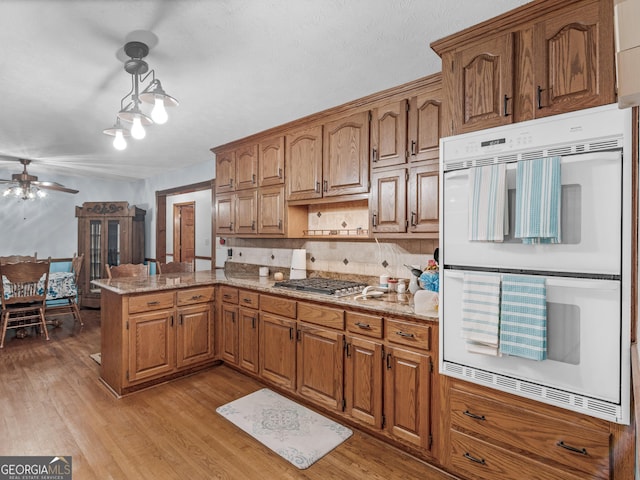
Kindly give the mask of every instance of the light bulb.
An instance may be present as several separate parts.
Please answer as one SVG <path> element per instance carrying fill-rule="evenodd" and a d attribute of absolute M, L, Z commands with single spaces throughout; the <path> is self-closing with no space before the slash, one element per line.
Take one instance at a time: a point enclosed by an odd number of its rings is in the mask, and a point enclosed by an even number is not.
<path fill-rule="evenodd" d="M 38 189 L 36 193 L 37 197 L 39 198 L 43 198 L 47 196 L 46 192 Z"/>
<path fill-rule="evenodd" d="M 155 98 L 155 102 L 154 107 L 151 113 L 151 117 L 154 122 L 158 124 L 162 124 L 166 123 L 168 119 L 168 115 L 165 107 L 163 98 L 158 95 Z"/>
<path fill-rule="evenodd" d="M 113 144 L 114 148 L 118 150 L 122 150 L 126 149 L 127 145 L 127 143 L 124 137 L 122 130 L 117 130 L 115 134 L 115 139 L 114 137 Z"/>
<path fill-rule="evenodd" d="M 140 116 L 136 116 L 133 118 L 133 122 L 131 130 L 131 134 L 133 138 L 138 139 L 142 139 L 146 136 L 146 132 L 141 122 Z"/>

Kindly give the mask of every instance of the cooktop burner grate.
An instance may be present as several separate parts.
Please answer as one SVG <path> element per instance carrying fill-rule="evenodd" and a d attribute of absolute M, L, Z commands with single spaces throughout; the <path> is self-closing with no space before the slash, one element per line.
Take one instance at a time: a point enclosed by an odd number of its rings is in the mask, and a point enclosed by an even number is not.
<path fill-rule="evenodd" d="M 287 288 L 300 291 L 312 293 L 316 293 L 328 295 L 341 296 L 350 295 L 362 291 L 367 285 L 366 283 L 342 280 L 323 278 L 308 278 L 304 279 L 293 279 L 274 283 L 275 287 Z"/>

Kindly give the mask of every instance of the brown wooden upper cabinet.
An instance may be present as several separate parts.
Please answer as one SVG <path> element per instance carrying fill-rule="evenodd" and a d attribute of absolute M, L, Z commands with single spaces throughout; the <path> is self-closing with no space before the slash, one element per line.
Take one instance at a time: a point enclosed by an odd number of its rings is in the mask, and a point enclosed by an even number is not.
<path fill-rule="evenodd" d="M 258 144 L 249 144 L 245 146 L 238 148 L 235 153 L 236 163 L 236 175 L 237 179 L 236 183 L 235 190 L 240 190 L 254 188 L 258 186 L 257 180 L 258 166 Z"/>
<path fill-rule="evenodd" d="M 294 132 L 286 135 L 286 170 L 287 200 L 297 200 L 321 198 L 323 193 L 320 187 L 322 180 L 322 124 Z"/>
<path fill-rule="evenodd" d="M 287 177 L 287 200 L 291 201 L 313 199 L 369 192 L 369 111 L 362 111 L 336 120 L 288 134 L 286 138 Z"/>
<path fill-rule="evenodd" d="M 615 102 L 615 86 L 612 0 L 548 0 L 529 3 L 495 18 L 433 43 L 432 48 L 442 57 L 444 94 L 446 109 L 443 136 L 462 133 L 611 103 Z"/>
<path fill-rule="evenodd" d="M 377 168 L 406 163 L 409 155 L 407 144 L 407 126 L 409 106 L 409 100 L 403 99 L 378 106 L 372 110 L 371 143 L 371 164 L 372 168 Z"/>
<path fill-rule="evenodd" d="M 223 193 L 235 191 L 236 171 L 235 150 L 227 150 L 229 151 L 218 152 L 216 155 L 216 193 Z"/>
<path fill-rule="evenodd" d="M 284 184 L 285 164 L 285 151 L 284 136 L 276 136 L 278 137 L 263 140 L 259 144 L 258 169 L 259 178 L 258 183 L 260 187 L 267 186 L 280 185 Z"/>

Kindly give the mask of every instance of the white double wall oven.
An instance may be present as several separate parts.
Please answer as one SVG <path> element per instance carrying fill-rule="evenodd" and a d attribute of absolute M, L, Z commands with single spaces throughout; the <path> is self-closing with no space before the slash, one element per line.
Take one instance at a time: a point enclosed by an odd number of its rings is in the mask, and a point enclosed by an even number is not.
<path fill-rule="evenodd" d="M 440 372 L 444 374 L 619 423 L 629 423 L 630 395 L 629 368 L 630 358 L 631 226 L 631 112 L 612 105 L 441 139 L 441 226 Z M 514 274 L 546 279 L 547 353 L 545 360 L 533 360 L 509 355 L 495 356 L 469 352 L 462 336 L 463 279 L 466 272 L 500 275 Z M 516 196 L 516 172 L 518 163 L 546 157 L 560 157 L 561 183 L 560 244 L 526 244 L 514 236 Z M 469 240 L 469 180 L 471 169 L 503 163 L 506 167 L 506 213 L 510 227 L 501 242 Z"/>

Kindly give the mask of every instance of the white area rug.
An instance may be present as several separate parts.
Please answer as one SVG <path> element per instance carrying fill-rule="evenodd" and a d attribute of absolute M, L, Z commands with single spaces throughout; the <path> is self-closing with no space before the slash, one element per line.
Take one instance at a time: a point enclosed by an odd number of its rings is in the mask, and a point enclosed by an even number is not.
<path fill-rule="evenodd" d="M 215 409 L 218 413 L 300 469 L 305 469 L 351 436 L 351 430 L 300 405 L 270 390 L 265 388 Z"/>

